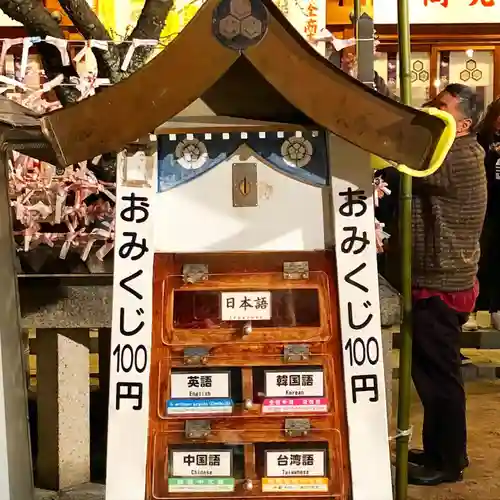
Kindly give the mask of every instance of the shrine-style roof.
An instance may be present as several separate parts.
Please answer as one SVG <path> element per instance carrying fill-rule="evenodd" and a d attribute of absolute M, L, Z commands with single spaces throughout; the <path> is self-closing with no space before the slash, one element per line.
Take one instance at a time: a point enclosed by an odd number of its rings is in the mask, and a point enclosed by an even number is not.
<path fill-rule="evenodd" d="M 367 87 L 335 67 L 312 48 L 285 18 L 271 0 L 207 0 L 197 14 L 176 39 L 149 63 L 125 80 L 75 105 L 55 112 L 42 118 L 42 126 L 63 164 L 69 164 L 91 158 L 103 152 L 122 149 L 125 144 L 145 135 L 172 118 L 197 99 L 201 98 L 215 114 L 245 119 L 322 127 L 367 151 L 420 170 L 426 166 L 444 127 L 440 119 L 394 101 Z"/>

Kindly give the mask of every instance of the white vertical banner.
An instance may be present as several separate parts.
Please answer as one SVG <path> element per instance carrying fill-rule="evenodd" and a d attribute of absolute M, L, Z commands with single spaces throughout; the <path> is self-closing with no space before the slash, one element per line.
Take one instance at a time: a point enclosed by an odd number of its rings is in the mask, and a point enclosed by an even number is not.
<path fill-rule="evenodd" d="M 120 153 L 118 162 L 116 206 L 114 277 L 113 288 L 113 309 L 111 343 L 111 358 L 107 461 L 106 500 L 145 500 L 146 468 L 148 441 L 150 360 L 152 338 L 152 302 L 154 249 L 153 244 L 154 217 L 153 206 L 156 189 L 154 178 L 156 154 L 147 157 L 143 150 L 133 154 Z"/>
<path fill-rule="evenodd" d="M 384 368 L 374 219 L 373 178 L 369 154 L 339 138 L 332 136 L 330 142 L 331 150 L 334 154 L 331 183 L 333 202 L 335 247 L 345 387 L 352 486 L 352 500 L 393 500 L 388 430 Z"/>
<path fill-rule="evenodd" d="M 304 38 L 319 52 L 324 56 L 326 52 L 326 47 L 325 42 L 313 42 L 314 38 L 318 36 L 326 27 L 326 20 L 327 0 L 273 0 L 280 9 L 287 19 Z"/>

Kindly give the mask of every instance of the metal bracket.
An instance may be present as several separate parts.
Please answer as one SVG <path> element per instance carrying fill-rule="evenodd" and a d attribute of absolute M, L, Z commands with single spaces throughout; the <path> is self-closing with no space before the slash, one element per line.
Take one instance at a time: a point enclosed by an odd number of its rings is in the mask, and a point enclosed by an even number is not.
<path fill-rule="evenodd" d="M 309 266 L 307 261 L 298 261 L 296 262 L 284 262 L 283 267 L 283 279 L 288 280 L 304 280 L 309 278 Z"/>
<path fill-rule="evenodd" d="M 291 437 L 304 437 L 308 435 L 311 429 L 311 424 L 309 419 L 285 419 L 285 432 L 286 436 Z"/>
<path fill-rule="evenodd" d="M 184 264 L 182 269 L 183 279 L 184 283 L 189 284 L 193 284 L 202 281 L 208 281 L 208 265 L 204 264 Z"/>
<path fill-rule="evenodd" d="M 308 344 L 293 344 L 291 345 L 285 345 L 283 354 L 284 362 L 289 363 L 303 361 L 307 361 L 310 356 L 310 352 Z"/>
<path fill-rule="evenodd" d="M 184 364 L 189 365 L 206 365 L 208 361 L 209 353 L 210 353 L 209 349 L 202 347 L 191 347 L 184 349 Z"/>
<path fill-rule="evenodd" d="M 211 425 L 210 420 L 187 420 L 185 423 L 185 438 L 190 439 L 202 439 L 206 438 L 210 435 L 211 431 Z"/>

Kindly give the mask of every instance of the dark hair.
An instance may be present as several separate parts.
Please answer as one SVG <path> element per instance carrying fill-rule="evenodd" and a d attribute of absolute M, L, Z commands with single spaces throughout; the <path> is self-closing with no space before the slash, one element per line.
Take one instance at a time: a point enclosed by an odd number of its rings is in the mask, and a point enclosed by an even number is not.
<path fill-rule="evenodd" d="M 457 83 L 448 84 L 443 91 L 459 99 L 459 107 L 461 112 L 465 118 L 470 119 L 472 123 L 470 128 L 471 132 L 475 128 L 479 120 L 481 113 L 481 107 L 477 95 L 472 88 L 466 85 Z"/>
<path fill-rule="evenodd" d="M 494 140 L 495 132 L 495 123 L 500 115 L 500 98 L 498 98 L 490 104 L 487 109 L 485 113 L 478 126 L 478 136 L 481 140 L 489 145 Z"/>

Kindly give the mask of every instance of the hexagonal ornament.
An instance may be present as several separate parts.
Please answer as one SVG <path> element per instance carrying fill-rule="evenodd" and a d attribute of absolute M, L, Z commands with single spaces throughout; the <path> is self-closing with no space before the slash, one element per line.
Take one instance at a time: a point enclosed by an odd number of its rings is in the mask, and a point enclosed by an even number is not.
<path fill-rule="evenodd" d="M 250 2 L 247 0 L 231 0 L 230 7 L 230 12 L 236 19 L 241 20 L 251 15 L 252 9 Z"/>
<path fill-rule="evenodd" d="M 465 82 L 469 80 L 470 78 L 470 72 L 466 70 L 464 70 L 460 72 L 460 79 Z"/>
<path fill-rule="evenodd" d="M 478 69 L 472 71 L 471 75 L 474 80 L 477 81 L 481 80 L 483 75 L 482 76 L 482 72 Z"/>
<path fill-rule="evenodd" d="M 257 38 L 261 34 L 262 28 L 262 23 L 257 19 L 252 16 L 245 18 L 241 23 L 241 34 L 251 39 Z"/>
<path fill-rule="evenodd" d="M 467 70 L 471 71 L 475 69 L 476 69 L 476 61 L 472 59 L 468 59 L 470 60 L 467 60 L 465 66 Z"/>
<path fill-rule="evenodd" d="M 219 25 L 219 29 L 221 34 L 229 39 L 236 37 L 240 32 L 240 21 L 231 15 L 228 15 L 220 21 Z"/>
<path fill-rule="evenodd" d="M 413 64 L 413 70 L 416 70 L 414 71 L 419 72 L 423 70 L 424 66 L 422 61 L 418 60 L 416 60 Z"/>
<path fill-rule="evenodd" d="M 417 73 L 415 71 L 411 71 L 411 82 L 415 82 L 417 79 Z"/>
<path fill-rule="evenodd" d="M 429 74 L 428 72 L 424 70 L 419 73 L 419 80 L 423 82 L 427 82 L 429 79 Z"/>

